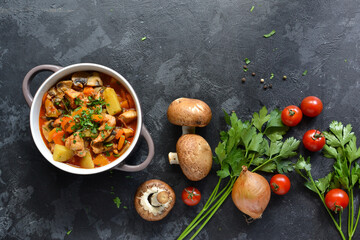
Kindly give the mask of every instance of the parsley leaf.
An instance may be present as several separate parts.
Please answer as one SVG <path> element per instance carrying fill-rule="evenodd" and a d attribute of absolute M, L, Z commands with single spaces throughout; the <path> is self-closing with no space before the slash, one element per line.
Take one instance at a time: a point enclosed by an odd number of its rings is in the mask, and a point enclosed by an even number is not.
<path fill-rule="evenodd" d="M 255 112 L 253 115 L 252 123 L 254 127 L 255 126 L 258 131 L 262 132 L 262 128 L 265 123 L 270 119 L 270 114 L 269 116 L 268 111 L 264 105 L 259 112 L 260 113 Z"/>
<path fill-rule="evenodd" d="M 250 10 L 251 13 L 254 9 L 254 6 L 252 6 Z"/>
<path fill-rule="evenodd" d="M 274 78 L 274 74 L 272 72 L 270 75 L 270 80 Z"/>
<path fill-rule="evenodd" d="M 117 197 L 113 199 L 114 203 L 116 204 L 117 208 L 119 208 L 122 202 L 121 201 L 119 198 L 120 197 Z"/>
<path fill-rule="evenodd" d="M 272 30 L 270 33 L 263 35 L 263 37 L 268 38 L 274 35 L 276 32 L 275 30 Z"/>
<path fill-rule="evenodd" d="M 246 65 L 250 64 L 252 62 L 247 58 L 244 59 Z"/>
<path fill-rule="evenodd" d="M 308 72 L 308 70 L 305 70 L 302 74 L 302 76 L 306 76 Z"/>
<path fill-rule="evenodd" d="M 270 118 L 268 122 L 267 123 L 264 133 L 271 141 L 275 141 L 280 140 L 284 137 L 281 137 L 288 131 L 289 127 L 285 126 L 282 122 L 281 117 L 281 113 L 277 108 L 270 113 Z"/>

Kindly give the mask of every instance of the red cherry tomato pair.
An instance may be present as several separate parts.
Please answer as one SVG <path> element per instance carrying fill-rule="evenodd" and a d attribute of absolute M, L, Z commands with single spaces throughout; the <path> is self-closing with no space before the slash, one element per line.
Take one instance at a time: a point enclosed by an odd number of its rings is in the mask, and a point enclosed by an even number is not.
<path fill-rule="evenodd" d="M 182 199 L 185 204 L 189 206 L 193 206 L 197 205 L 200 201 L 201 199 L 201 195 L 200 191 L 196 188 L 192 187 L 188 187 L 184 189 L 182 193 Z"/>
<path fill-rule="evenodd" d="M 293 127 L 299 124 L 302 119 L 303 114 L 306 116 L 310 117 L 314 117 L 318 115 L 322 112 L 323 106 L 323 105 L 320 99 L 314 96 L 309 96 L 305 98 L 304 98 L 301 104 L 300 108 L 294 105 L 291 105 L 287 107 L 282 111 L 281 118 L 283 123 L 288 126 Z"/>
<path fill-rule="evenodd" d="M 323 108 L 323 105 L 320 99 L 314 96 L 310 96 L 303 99 L 301 103 L 301 109 L 295 105 L 291 105 L 287 107 L 282 111 L 281 118 L 283 123 L 288 126 L 293 127 L 299 124 L 302 119 L 303 114 L 309 117 L 314 117 L 320 114 Z M 325 138 L 323 134 L 317 130 L 313 129 L 306 132 L 303 137 L 303 144 L 307 150 L 315 152 L 321 150 L 325 144 Z"/>
<path fill-rule="evenodd" d="M 286 175 L 281 174 L 277 174 L 273 176 L 270 181 L 270 186 L 273 192 L 278 195 L 282 195 L 286 194 L 289 190 L 291 186 L 291 183 L 289 179 Z"/>

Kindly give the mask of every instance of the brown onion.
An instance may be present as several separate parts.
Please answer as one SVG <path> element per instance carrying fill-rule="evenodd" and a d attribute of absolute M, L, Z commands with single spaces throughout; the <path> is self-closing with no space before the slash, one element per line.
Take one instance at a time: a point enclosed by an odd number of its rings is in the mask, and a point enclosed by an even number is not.
<path fill-rule="evenodd" d="M 262 176 L 256 173 L 249 172 L 246 166 L 243 166 L 242 169 L 243 169 L 235 183 L 232 190 L 232 199 L 237 208 L 244 213 L 255 219 L 261 218 L 262 214 L 267 206 L 270 200 L 271 192 L 269 184 L 267 180 Z"/>

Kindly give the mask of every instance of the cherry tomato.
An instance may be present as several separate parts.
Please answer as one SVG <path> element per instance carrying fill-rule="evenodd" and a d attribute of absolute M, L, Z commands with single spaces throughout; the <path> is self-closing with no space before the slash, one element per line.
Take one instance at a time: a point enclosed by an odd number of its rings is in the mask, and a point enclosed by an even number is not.
<path fill-rule="evenodd" d="M 310 151 L 314 152 L 319 151 L 323 148 L 326 142 L 324 135 L 319 131 L 314 129 L 307 131 L 304 135 L 302 140 L 305 147 L 307 149 Z"/>
<path fill-rule="evenodd" d="M 302 102 L 301 101 L 301 106 L 300 106 L 303 113 L 305 115 L 309 117 L 314 117 L 318 115 L 322 112 L 323 108 L 323 104 L 321 100 L 318 98 L 314 96 L 309 96 L 305 98 L 304 98 Z"/>
<path fill-rule="evenodd" d="M 341 211 L 347 207 L 349 202 L 349 198 L 346 192 L 341 189 L 332 189 L 326 194 L 325 199 L 326 206 L 330 209 L 335 212 L 337 212 Z"/>
<path fill-rule="evenodd" d="M 301 109 L 294 105 L 289 105 L 291 106 L 287 106 L 282 112 L 281 117 L 283 123 L 287 126 L 293 127 L 300 123 L 301 120 L 303 115 Z"/>
<path fill-rule="evenodd" d="M 197 205 L 200 201 L 201 199 L 201 195 L 200 191 L 196 188 L 192 187 L 188 187 L 184 189 L 182 193 L 182 199 L 185 204 L 189 206 L 193 206 Z"/>
<path fill-rule="evenodd" d="M 289 179 L 286 175 L 281 174 L 277 174 L 273 176 L 270 181 L 270 186 L 272 190 L 275 194 L 282 195 L 286 194 L 289 190 L 291 185 L 291 183 Z"/>

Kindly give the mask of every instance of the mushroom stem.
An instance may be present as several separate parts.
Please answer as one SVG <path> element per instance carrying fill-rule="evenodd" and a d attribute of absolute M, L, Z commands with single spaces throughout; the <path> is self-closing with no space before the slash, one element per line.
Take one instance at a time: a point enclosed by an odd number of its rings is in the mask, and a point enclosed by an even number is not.
<path fill-rule="evenodd" d="M 152 206 L 157 207 L 162 205 L 168 202 L 169 198 L 169 194 L 165 191 L 162 191 L 158 193 L 155 193 L 151 196 L 150 203 Z"/>
<path fill-rule="evenodd" d="M 171 164 L 179 164 L 178 156 L 176 152 L 169 152 L 168 157 L 170 165 Z"/>
<path fill-rule="evenodd" d="M 182 126 L 182 135 L 189 134 L 195 134 L 195 127 L 191 126 Z"/>

